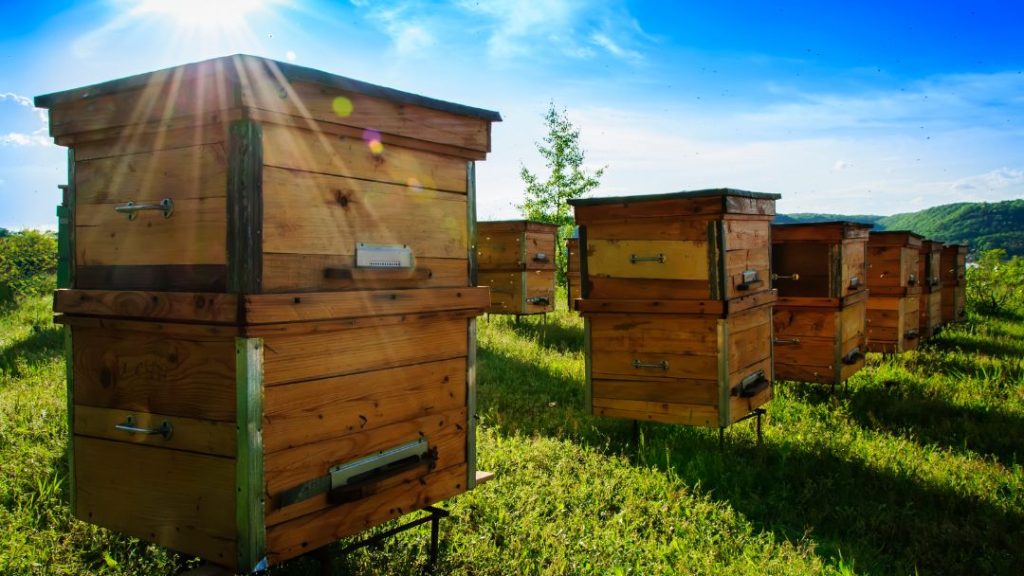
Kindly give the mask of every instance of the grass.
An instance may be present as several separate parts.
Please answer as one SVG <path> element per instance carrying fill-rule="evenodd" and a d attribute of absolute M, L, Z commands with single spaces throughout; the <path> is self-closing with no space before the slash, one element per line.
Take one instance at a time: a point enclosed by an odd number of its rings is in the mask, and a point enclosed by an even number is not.
<path fill-rule="evenodd" d="M 439 574 L 775 574 L 1019 574 L 1024 553 L 1024 319 L 978 317 L 944 331 L 918 351 L 894 357 L 869 356 L 868 365 L 833 398 L 823 386 L 780 382 L 768 410 L 763 447 L 756 446 L 751 422 L 729 428 L 725 450 L 719 450 L 716 430 L 643 423 L 636 436 L 632 422 L 592 418 L 583 407 L 582 321 L 565 311 L 549 315 L 546 326 L 537 319 L 493 316 L 479 320 L 479 466 L 497 473 L 496 480 L 444 504 L 453 517 L 443 521 Z M 174 574 L 195 561 L 69 518 L 66 487 L 64 377 L 60 332 L 50 325 L 48 302 L 42 298 L 0 312 L 0 527 L 0 574 Z M 334 561 L 337 574 L 407 574 L 420 572 L 427 559 L 428 528 L 419 528 Z M 274 575 L 319 574 L 318 562 L 302 558 L 271 570 Z"/>

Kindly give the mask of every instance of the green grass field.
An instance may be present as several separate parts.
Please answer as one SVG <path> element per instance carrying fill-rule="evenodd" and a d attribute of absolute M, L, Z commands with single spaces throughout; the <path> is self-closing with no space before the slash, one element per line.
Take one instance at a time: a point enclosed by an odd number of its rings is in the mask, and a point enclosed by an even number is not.
<path fill-rule="evenodd" d="M 643 423 L 636 438 L 632 422 L 592 418 L 583 408 L 582 322 L 572 313 L 550 314 L 546 328 L 537 319 L 481 318 L 479 325 L 479 466 L 498 473 L 494 481 L 444 504 L 453 514 L 443 522 L 439 574 L 865 574 L 1020 574 L 1024 568 L 1024 319 L 973 317 L 965 324 L 949 328 L 919 351 L 892 358 L 869 355 L 868 366 L 832 397 L 824 386 L 781 382 L 768 409 L 763 446 L 756 447 L 752 421 L 728 429 L 725 450 L 719 450 L 717 431 Z M 61 331 L 51 324 L 48 298 L 39 298 L 0 312 L 0 574 L 172 574 L 194 565 L 195 561 L 69 518 L 65 456 L 65 390 Z M 335 561 L 336 574 L 412 574 L 423 569 L 429 530 L 425 526 Z M 303 558 L 272 570 L 273 575 L 319 574 L 318 562 Z"/>

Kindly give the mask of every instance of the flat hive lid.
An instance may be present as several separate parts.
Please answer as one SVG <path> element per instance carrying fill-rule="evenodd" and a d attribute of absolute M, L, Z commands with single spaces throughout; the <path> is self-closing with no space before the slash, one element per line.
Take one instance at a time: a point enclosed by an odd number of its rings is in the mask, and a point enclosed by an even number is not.
<path fill-rule="evenodd" d="M 873 225 L 865 223 L 850 221 L 837 220 L 831 221 L 777 224 L 772 224 L 772 239 L 774 243 L 799 240 L 808 240 L 837 241 L 856 238 L 867 238 L 869 232 Z"/>
<path fill-rule="evenodd" d="M 781 198 L 781 194 L 756 192 L 727 188 L 719 188 L 690 191 L 682 191 L 658 194 L 572 199 L 568 200 L 569 204 L 576 206 L 587 206 L 617 204 L 631 204 L 654 201 L 671 200 L 682 200 L 715 197 L 735 197 L 770 200 L 777 200 Z"/>
<path fill-rule="evenodd" d="M 920 248 L 921 244 L 924 239 L 922 235 L 909 231 L 872 231 L 869 236 L 869 245 L 882 246 L 902 246 L 907 247 Z"/>
<path fill-rule="evenodd" d="M 477 225 L 478 231 L 497 231 L 501 230 L 516 231 L 527 231 L 554 232 L 558 229 L 558 224 L 528 220 L 498 220 L 496 221 L 478 221 Z"/>

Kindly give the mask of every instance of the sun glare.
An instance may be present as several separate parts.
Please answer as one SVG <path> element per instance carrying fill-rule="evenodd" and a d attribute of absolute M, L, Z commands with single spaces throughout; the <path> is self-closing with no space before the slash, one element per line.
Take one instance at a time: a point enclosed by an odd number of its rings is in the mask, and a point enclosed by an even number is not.
<path fill-rule="evenodd" d="M 244 26 L 246 15 L 260 11 L 268 4 L 268 0 L 142 0 L 133 12 L 138 15 L 171 17 L 176 25 L 185 28 L 228 29 Z"/>

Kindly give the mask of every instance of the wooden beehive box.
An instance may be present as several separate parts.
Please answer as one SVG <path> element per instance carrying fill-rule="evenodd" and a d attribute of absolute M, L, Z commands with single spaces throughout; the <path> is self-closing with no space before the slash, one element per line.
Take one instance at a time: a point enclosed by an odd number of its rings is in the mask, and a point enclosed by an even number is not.
<path fill-rule="evenodd" d="M 920 307 L 919 253 L 923 237 L 908 231 L 873 232 L 869 235 L 867 260 L 869 297 L 867 306 L 868 350 L 876 352 L 895 353 L 916 349 L 919 339 Z"/>
<path fill-rule="evenodd" d="M 475 201 L 473 161 L 486 156 L 494 113 L 442 102 L 260 58 L 236 55 L 37 98 L 36 105 L 50 109 L 51 134 L 69 149 L 70 290 L 57 291 L 54 308 L 67 331 L 71 496 L 75 516 L 245 573 L 282 561 L 469 489 L 475 483 L 475 318 L 488 304 L 487 288 L 475 288 Z"/>
<path fill-rule="evenodd" d="M 515 221 L 478 222 L 477 251 L 480 285 L 489 287 L 491 292 L 491 304 L 487 311 L 491 313 L 520 315 L 541 314 L 554 310 L 557 225 L 521 220 Z"/>
<path fill-rule="evenodd" d="M 842 221 L 805 224 L 776 225 L 772 227 L 772 266 L 774 287 L 779 291 L 773 314 L 775 342 L 775 378 L 837 385 L 863 367 L 866 348 L 867 279 L 866 250 L 870 225 Z"/>
<path fill-rule="evenodd" d="M 922 290 L 920 298 L 919 328 L 921 339 L 931 338 L 942 324 L 942 301 L 941 258 L 943 243 L 931 240 L 922 240 L 919 254 L 918 277 Z"/>
<path fill-rule="evenodd" d="M 571 311 L 574 310 L 574 304 L 575 300 L 581 297 L 581 278 L 580 265 L 579 242 L 578 236 L 574 236 L 566 239 L 567 261 L 566 277 L 567 279 L 567 309 Z"/>
<path fill-rule="evenodd" d="M 576 306 L 585 319 L 586 401 L 595 415 L 723 428 L 747 416 L 772 397 L 772 308 L 776 292 L 770 288 L 770 223 L 778 195 L 722 189 L 649 196 L 572 200 L 579 229 L 583 296 Z"/>
<path fill-rule="evenodd" d="M 960 321 L 966 316 L 966 299 L 965 295 L 966 281 L 966 258 L 968 249 L 966 245 L 948 244 L 943 247 L 940 258 L 940 275 L 942 286 L 942 324 Z"/>

